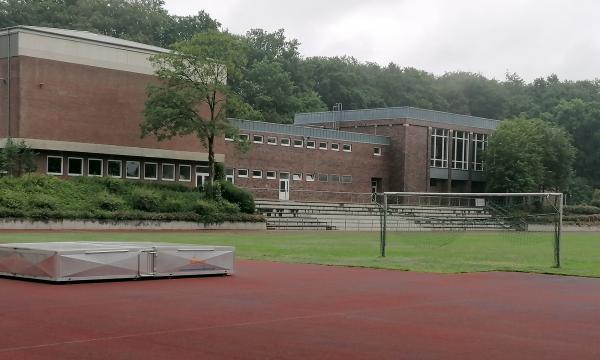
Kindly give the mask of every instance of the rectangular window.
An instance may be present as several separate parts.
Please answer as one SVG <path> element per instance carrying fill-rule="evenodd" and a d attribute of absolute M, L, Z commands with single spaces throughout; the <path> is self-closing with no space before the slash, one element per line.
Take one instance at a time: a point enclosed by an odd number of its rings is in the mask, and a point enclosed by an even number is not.
<path fill-rule="evenodd" d="M 233 184 L 234 182 L 235 184 L 234 175 L 234 169 L 232 168 L 225 168 L 225 180 Z M 197 174 L 198 172 L 198 166 L 197 168 Z"/>
<path fill-rule="evenodd" d="M 238 139 L 241 141 L 248 141 L 249 139 L 249 135 L 247 134 L 239 134 Z"/>
<path fill-rule="evenodd" d="M 277 145 L 277 138 L 275 137 L 267 137 L 267 144 L 272 145 Z"/>
<path fill-rule="evenodd" d="M 281 146 L 290 146 L 290 139 L 288 138 L 284 138 L 280 139 Z"/>
<path fill-rule="evenodd" d="M 83 174 L 83 158 L 75 158 L 69 157 L 68 160 L 68 175 L 71 176 L 82 176 Z"/>
<path fill-rule="evenodd" d="M 340 179 L 339 175 L 334 174 L 330 174 L 328 180 L 330 182 L 339 182 L 340 180 Z"/>
<path fill-rule="evenodd" d="M 479 134 L 475 133 L 473 136 L 473 169 L 476 171 L 484 171 L 484 165 L 482 161 L 482 154 L 486 147 L 487 143 L 488 135 L 486 134 Z"/>
<path fill-rule="evenodd" d="M 262 174 L 262 170 L 252 170 L 252 178 L 262 179 L 263 175 Z"/>
<path fill-rule="evenodd" d="M 237 174 L 237 176 L 243 178 L 247 178 L 248 176 L 248 169 L 238 169 Z"/>
<path fill-rule="evenodd" d="M 139 179 L 140 177 L 140 162 L 136 161 L 126 161 L 126 178 L 131 179 Z"/>
<path fill-rule="evenodd" d="M 108 176 L 118 178 L 122 178 L 122 161 L 118 160 L 108 160 L 107 163 L 107 172 Z"/>
<path fill-rule="evenodd" d="M 346 152 L 351 152 L 352 150 L 352 145 L 350 144 L 343 144 L 343 151 Z"/>
<path fill-rule="evenodd" d="M 319 149 L 322 150 L 327 150 L 328 146 L 327 148 L 327 142 L 319 142 Z"/>
<path fill-rule="evenodd" d="M 54 175 L 62 175 L 63 173 L 63 157 L 55 156 L 47 156 L 47 174 Z"/>
<path fill-rule="evenodd" d="M 161 179 L 165 181 L 174 181 L 175 179 L 175 165 L 173 164 L 162 164 L 162 175 Z"/>
<path fill-rule="evenodd" d="M 292 176 L 292 180 L 297 181 L 301 181 L 302 179 L 302 173 L 294 173 Z"/>
<path fill-rule="evenodd" d="M 316 148 L 316 144 L 315 141 L 307 141 L 306 143 L 306 147 L 309 149 L 314 149 Z"/>
<path fill-rule="evenodd" d="M 179 165 L 179 181 L 183 182 L 187 182 L 191 181 L 191 165 Z"/>
<path fill-rule="evenodd" d="M 276 171 L 267 171 L 266 174 L 266 178 L 269 179 L 276 179 Z"/>
<path fill-rule="evenodd" d="M 225 140 L 228 141 L 234 141 L 234 138 L 232 134 L 225 134 L 224 137 Z"/>
<path fill-rule="evenodd" d="M 339 151 L 339 144 L 337 143 L 331 143 L 330 146 L 331 150 L 335 151 Z"/>
<path fill-rule="evenodd" d="M 88 159 L 88 176 L 103 176 L 103 160 L 101 159 L 90 159 L 92 158 Z"/>
<path fill-rule="evenodd" d="M 158 163 L 146 162 L 144 164 L 144 179 L 153 180 L 157 180 L 158 178 Z"/>
<path fill-rule="evenodd" d="M 468 170 L 468 157 L 469 147 L 469 133 L 465 131 L 453 131 L 453 150 L 452 169 Z"/>
<path fill-rule="evenodd" d="M 279 176 L 281 180 L 282 179 L 289 179 L 289 173 L 287 172 L 280 172 Z"/>
<path fill-rule="evenodd" d="M 263 142 L 263 136 L 261 135 L 253 135 L 253 143 L 262 144 Z"/>
<path fill-rule="evenodd" d="M 328 180 L 328 175 L 326 174 L 319 174 L 318 179 L 321 182 L 327 182 Z"/>
<path fill-rule="evenodd" d="M 374 147 L 373 154 L 376 156 L 381 156 L 381 148 L 379 147 Z"/>
<path fill-rule="evenodd" d="M 431 134 L 431 146 L 430 150 L 431 154 L 430 162 L 430 166 L 434 167 L 443 168 L 448 168 L 448 156 L 447 152 L 448 148 L 448 130 L 439 128 L 433 128 Z"/>
<path fill-rule="evenodd" d="M 341 182 L 344 184 L 348 184 L 352 183 L 352 176 L 350 175 L 345 175 L 341 176 Z"/>
<path fill-rule="evenodd" d="M 294 139 L 294 147 L 303 147 L 304 141 L 300 139 Z"/>
<path fill-rule="evenodd" d="M 305 176 L 305 178 L 307 182 L 311 182 L 315 181 L 315 177 L 314 174 L 308 173 Z"/>

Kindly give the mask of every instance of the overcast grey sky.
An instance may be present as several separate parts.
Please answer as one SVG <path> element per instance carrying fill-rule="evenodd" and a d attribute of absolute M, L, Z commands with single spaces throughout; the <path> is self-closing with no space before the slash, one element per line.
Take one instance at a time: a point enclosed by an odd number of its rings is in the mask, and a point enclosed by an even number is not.
<path fill-rule="evenodd" d="M 362 61 L 373 61 L 384 65 L 391 62 L 432 72 L 439 75 L 447 71 L 461 70 L 474 72 L 502 80 L 506 72 L 515 72 L 528 80 L 555 73 L 562 79 L 592 79 L 600 77 L 600 1 L 588 0 L 379 0 L 296 0 L 292 1 L 282 0 L 226 0 L 212 1 L 166 0 L 166 7 L 172 14 L 189 15 L 203 9 L 233 33 L 243 33 L 252 28 L 261 28 L 272 31 L 284 27 L 288 38 L 297 38 L 301 43 L 300 51 L 303 56 L 323 56 L 350 55 Z"/>

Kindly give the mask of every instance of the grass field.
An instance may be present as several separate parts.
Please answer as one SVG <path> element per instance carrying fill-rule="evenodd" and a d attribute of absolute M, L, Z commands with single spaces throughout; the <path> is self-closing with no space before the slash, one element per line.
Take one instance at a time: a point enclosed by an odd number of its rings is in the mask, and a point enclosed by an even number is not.
<path fill-rule="evenodd" d="M 322 232 L 40 232 L 0 233 L 0 243 L 16 242 L 67 241 L 83 240 L 88 241 L 135 241 L 174 242 L 196 244 L 234 245 L 239 258 L 288 262 L 356 266 L 442 273 L 488 271 L 498 270 L 564 274 L 600 277 L 600 233 L 563 233 L 562 266 L 559 270 L 552 267 L 553 261 L 552 233 L 469 233 L 461 232 L 439 233 L 391 233 L 388 238 L 388 249 L 386 258 L 379 257 L 379 234 L 364 232 Z"/>

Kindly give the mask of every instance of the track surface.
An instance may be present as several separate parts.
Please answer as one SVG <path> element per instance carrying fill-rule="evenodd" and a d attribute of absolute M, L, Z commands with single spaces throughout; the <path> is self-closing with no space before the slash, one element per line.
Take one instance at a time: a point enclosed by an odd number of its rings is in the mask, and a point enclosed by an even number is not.
<path fill-rule="evenodd" d="M 236 276 L 143 281 L 110 282 L 57 285 L 0 278 L 0 359 L 299 359 L 600 359 L 600 280 L 581 278 L 512 273 L 488 273 L 445 275 L 393 271 L 247 261 L 239 261 Z"/>

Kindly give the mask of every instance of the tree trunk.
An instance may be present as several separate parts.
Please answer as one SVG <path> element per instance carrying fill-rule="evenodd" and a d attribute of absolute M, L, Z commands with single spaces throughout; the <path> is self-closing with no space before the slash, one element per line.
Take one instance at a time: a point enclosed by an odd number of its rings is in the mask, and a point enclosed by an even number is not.
<path fill-rule="evenodd" d="M 209 173 L 208 182 L 209 186 L 212 186 L 214 181 L 215 170 L 214 149 L 214 136 L 210 135 L 207 140 L 208 150 L 208 161 Z"/>

